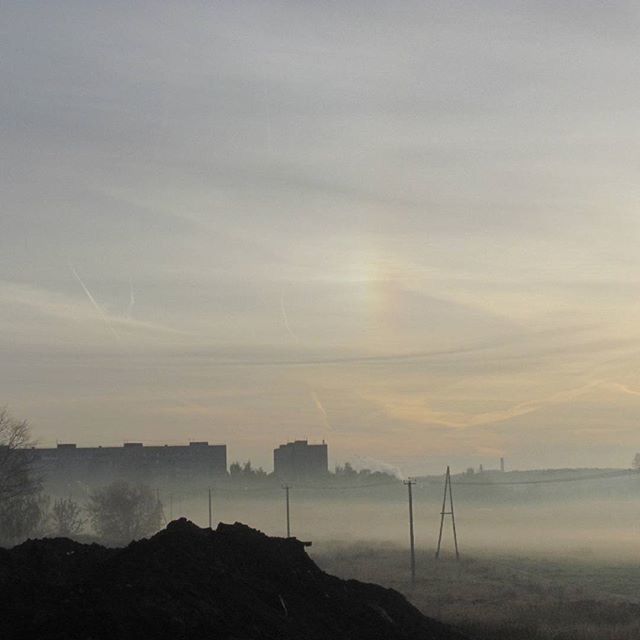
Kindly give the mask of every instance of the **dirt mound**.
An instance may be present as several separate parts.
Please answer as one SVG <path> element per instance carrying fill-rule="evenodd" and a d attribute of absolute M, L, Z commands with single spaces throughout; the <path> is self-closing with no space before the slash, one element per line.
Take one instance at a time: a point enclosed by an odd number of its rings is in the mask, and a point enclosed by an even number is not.
<path fill-rule="evenodd" d="M 137 541 L 122 549 L 109 549 L 96 545 L 84 545 L 65 539 L 32 540 L 10 550 L 0 550 L 0 637 L 7 640 L 17 638 L 105 640 L 124 638 L 183 639 L 284 640 L 373 639 L 396 640 L 458 639 L 462 637 L 444 625 L 422 615 L 397 592 L 370 584 L 342 580 L 322 572 L 305 552 L 303 544 L 295 539 L 271 538 L 242 524 L 219 525 L 216 531 L 200 528 L 182 518 L 148 540 Z"/>

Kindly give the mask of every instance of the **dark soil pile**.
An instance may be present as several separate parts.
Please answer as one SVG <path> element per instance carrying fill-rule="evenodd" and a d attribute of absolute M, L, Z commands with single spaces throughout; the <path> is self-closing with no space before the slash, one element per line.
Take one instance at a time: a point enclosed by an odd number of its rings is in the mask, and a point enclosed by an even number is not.
<path fill-rule="evenodd" d="M 242 524 L 219 525 L 217 530 L 202 529 L 181 518 L 148 540 L 137 541 L 122 549 L 110 549 L 95 545 L 84 545 L 65 539 L 31 540 L 10 550 L 0 549 L 0 638 L 7 640 L 16 638 L 104 640 L 131 639 L 311 640 L 368 639 L 400 640 L 461 639 L 459 634 L 444 625 L 422 615 L 397 592 L 370 584 L 342 580 L 322 572 L 305 552 L 303 544 L 295 539 L 271 538 Z"/>

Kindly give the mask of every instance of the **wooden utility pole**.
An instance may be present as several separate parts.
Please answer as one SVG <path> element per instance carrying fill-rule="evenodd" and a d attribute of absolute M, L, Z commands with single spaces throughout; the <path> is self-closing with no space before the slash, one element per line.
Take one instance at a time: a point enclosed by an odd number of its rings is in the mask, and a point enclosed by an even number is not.
<path fill-rule="evenodd" d="M 283 488 L 285 489 L 286 501 L 286 520 L 287 538 L 291 538 L 290 523 L 290 500 L 289 495 L 290 485 L 284 485 Z"/>
<path fill-rule="evenodd" d="M 408 487 L 409 517 L 410 550 L 411 570 L 411 583 L 413 587 L 415 584 L 416 571 L 415 568 L 415 554 L 414 531 L 413 510 L 412 491 L 412 487 L 416 482 L 410 478 L 403 483 Z"/>
<path fill-rule="evenodd" d="M 160 492 L 158 487 L 156 487 L 156 495 L 157 507 L 159 508 L 162 518 L 163 523 L 166 525 L 167 523 L 167 519 L 165 514 L 164 507 L 161 502 L 160 497 Z"/>
<path fill-rule="evenodd" d="M 452 491 L 452 486 L 449 466 L 447 466 L 445 477 L 445 482 L 439 534 L 436 553 L 435 555 L 436 559 L 439 558 L 441 548 L 444 520 L 446 515 L 450 515 L 451 517 L 456 560 L 459 560 L 459 551 L 458 546 L 453 502 Z M 447 493 L 449 497 L 449 511 L 446 510 Z"/>
<path fill-rule="evenodd" d="M 212 495 L 211 488 L 209 488 L 208 491 L 208 517 L 209 527 L 211 530 L 212 526 Z"/>

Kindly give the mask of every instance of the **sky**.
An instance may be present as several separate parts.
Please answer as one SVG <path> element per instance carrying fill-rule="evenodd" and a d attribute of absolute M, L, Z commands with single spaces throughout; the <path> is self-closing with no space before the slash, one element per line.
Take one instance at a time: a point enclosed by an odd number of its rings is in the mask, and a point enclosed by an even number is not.
<path fill-rule="evenodd" d="M 328 442 L 331 462 L 416 473 L 497 465 L 503 455 L 509 468 L 628 466 L 640 445 L 640 216 L 638 210 L 640 154 L 640 9 L 636 3 L 591 1 L 375 2 L 30 2 L 3 0 L 0 9 L 0 399 L 17 417 L 28 419 L 39 444 L 184 443 L 195 439 L 228 444 L 229 460 L 241 459 L 271 469 L 273 447 L 292 438 Z"/>

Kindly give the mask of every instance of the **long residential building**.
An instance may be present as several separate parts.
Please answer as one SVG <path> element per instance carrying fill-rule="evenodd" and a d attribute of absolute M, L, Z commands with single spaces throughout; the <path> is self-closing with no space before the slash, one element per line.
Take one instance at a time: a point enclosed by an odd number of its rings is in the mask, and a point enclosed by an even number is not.
<path fill-rule="evenodd" d="M 81 483 L 91 485 L 118 478 L 145 481 L 160 480 L 172 480 L 213 479 L 227 475 L 227 456 L 226 445 L 214 445 L 200 441 L 181 446 L 168 445 L 148 446 L 138 442 L 126 442 L 123 446 L 93 447 L 79 447 L 73 443 L 58 444 L 55 448 L 32 448 L 34 467 L 46 483 L 57 484 Z"/>

